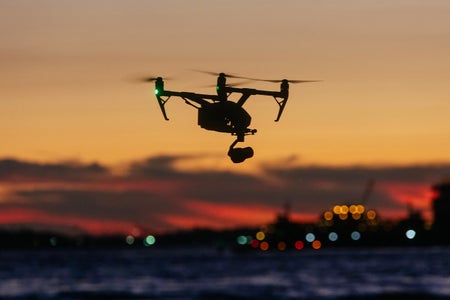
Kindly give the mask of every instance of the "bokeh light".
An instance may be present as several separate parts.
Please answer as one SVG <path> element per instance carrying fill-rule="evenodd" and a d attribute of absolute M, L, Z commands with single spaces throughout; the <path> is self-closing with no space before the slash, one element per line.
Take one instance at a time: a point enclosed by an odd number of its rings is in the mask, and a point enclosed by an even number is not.
<path fill-rule="evenodd" d="M 362 205 L 357 205 L 357 213 L 362 214 L 364 213 L 365 209 L 366 208 Z"/>
<path fill-rule="evenodd" d="M 302 250 L 304 247 L 304 242 L 299 240 L 297 241 L 296 241 L 294 245 L 295 249 L 300 250 Z"/>
<path fill-rule="evenodd" d="M 357 213 L 352 214 L 352 218 L 355 220 L 359 220 L 361 218 L 361 214 L 360 214 L 356 212 Z"/>
<path fill-rule="evenodd" d="M 260 231 L 256 233 L 256 239 L 260 241 L 264 240 L 265 238 L 265 233 L 261 231 Z"/>
<path fill-rule="evenodd" d="M 258 248 L 260 243 L 257 239 L 252 239 L 250 243 L 251 247 L 254 248 Z"/>
<path fill-rule="evenodd" d="M 311 243 L 312 242 L 315 240 L 315 235 L 312 233 L 308 233 L 308 235 L 307 233 L 305 237 L 306 241 L 307 241 Z"/>
<path fill-rule="evenodd" d="M 280 241 L 277 246 L 278 250 L 282 251 L 286 250 L 287 246 L 287 245 L 284 241 Z"/>
<path fill-rule="evenodd" d="M 267 251 L 269 249 L 269 245 L 268 242 L 264 241 L 265 242 L 261 242 L 260 245 L 260 249 L 263 251 Z"/>
<path fill-rule="evenodd" d="M 324 214 L 324 219 L 328 221 L 331 221 L 333 218 L 333 213 L 329 211 L 326 211 Z"/>
<path fill-rule="evenodd" d="M 239 245 L 243 245 L 247 244 L 247 237 L 245 236 L 240 235 L 242 236 L 238 236 L 236 240 Z"/>
<path fill-rule="evenodd" d="M 408 229 L 410 230 L 407 230 L 405 234 L 408 239 L 414 239 L 416 235 L 416 231 L 412 229 Z"/>
<path fill-rule="evenodd" d="M 370 220 L 374 220 L 376 217 L 376 212 L 374 210 L 371 210 L 367 211 L 367 218 Z"/>
<path fill-rule="evenodd" d="M 355 241 L 359 240 L 361 238 L 361 234 L 357 231 L 353 231 L 351 234 L 351 239 Z"/>
<path fill-rule="evenodd" d="M 151 246 L 155 244 L 156 240 L 156 238 L 152 235 L 148 235 L 144 240 L 144 245 L 147 246 Z"/>
<path fill-rule="evenodd" d="M 337 241 L 338 237 L 338 234 L 335 232 L 330 232 L 328 236 L 329 240 L 333 242 L 336 241 Z"/>
<path fill-rule="evenodd" d="M 343 221 L 348 219 L 348 214 L 344 213 L 341 213 L 339 216 L 340 219 L 343 220 Z"/>
<path fill-rule="evenodd" d="M 336 214 L 340 214 L 341 212 L 341 206 L 337 205 L 335 205 L 333 209 L 333 212 Z"/>
<path fill-rule="evenodd" d="M 312 245 L 313 249 L 318 250 L 320 249 L 322 245 L 320 241 L 318 240 L 314 240 L 312 243 Z"/>
<path fill-rule="evenodd" d="M 134 244 L 135 240 L 134 236 L 130 235 L 127 235 L 125 239 L 125 242 L 129 245 L 130 245 Z"/>

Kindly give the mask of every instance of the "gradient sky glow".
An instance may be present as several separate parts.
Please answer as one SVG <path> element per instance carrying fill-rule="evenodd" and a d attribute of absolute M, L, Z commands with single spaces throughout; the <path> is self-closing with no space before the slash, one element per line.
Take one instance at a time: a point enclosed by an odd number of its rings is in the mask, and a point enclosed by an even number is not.
<path fill-rule="evenodd" d="M 300 166 L 292 164 L 262 165 L 257 175 L 217 170 L 181 170 L 176 167 L 177 162 L 184 161 L 196 162 L 196 157 L 180 156 L 156 156 L 132 164 L 120 175 L 114 174 L 110 168 L 96 164 L 55 163 L 47 164 L 14 160 L 0 160 L 0 224 L 9 225 L 58 226 L 60 230 L 83 230 L 95 234 L 115 232 L 130 233 L 139 228 L 152 232 L 198 227 L 221 228 L 262 225 L 273 221 L 276 214 L 282 211 L 284 205 L 288 202 L 292 209 L 292 218 L 298 221 L 314 221 L 322 213 L 336 204 L 360 203 L 367 179 L 376 178 L 375 187 L 366 205 L 378 211 L 382 218 L 405 217 L 409 205 L 424 212 L 425 217 L 430 218 L 431 196 L 430 184 L 441 180 L 448 172 L 450 165 L 423 165 L 371 167 L 365 166 L 332 167 L 328 166 Z"/>
<path fill-rule="evenodd" d="M 261 213 L 249 223 L 263 222 L 287 200 L 299 199 L 293 208 L 298 217 L 315 215 L 336 201 L 329 193 L 315 208 L 303 196 L 313 186 L 292 187 L 284 194 L 278 169 L 296 170 L 303 165 L 308 171 L 318 166 L 324 170 L 353 170 L 357 164 L 367 171 L 354 186 L 344 190 L 356 198 L 363 191 L 365 179 L 373 178 L 372 168 L 381 168 L 387 172 L 378 174 L 380 203 L 373 205 L 391 212 L 404 210 L 405 202 L 410 202 L 419 208 L 429 207 L 427 192 L 430 185 L 446 174 L 450 163 L 450 58 L 450 2 L 442 0 L 361 1 L 357 0 L 327 1 L 195 1 L 113 1 L 0 0 L 0 158 L 42 167 L 55 165 L 85 167 L 94 162 L 106 170 L 99 180 L 90 181 L 84 177 L 75 182 L 64 177 L 42 183 L 38 175 L 24 178 L 19 170 L 4 169 L 0 172 L 19 172 L 14 181 L 5 174 L 0 182 L 0 203 L 9 211 L 27 211 L 30 221 L 52 215 L 55 224 L 60 216 L 94 222 L 118 222 L 123 227 L 137 223 L 154 228 L 201 225 L 219 227 L 221 223 L 243 224 L 252 219 L 243 212 L 250 208 Z M 255 157 L 239 165 L 232 164 L 226 154 L 233 137 L 225 134 L 205 131 L 196 125 L 196 110 L 173 98 L 166 107 L 170 122 L 164 121 L 153 94 L 153 86 L 134 82 L 141 76 L 170 76 L 165 88 L 172 90 L 213 93 L 216 78 L 191 71 L 193 69 L 230 73 L 261 78 L 319 79 L 324 82 L 290 86 L 290 100 L 280 122 L 274 123 L 278 105 L 271 98 L 259 96 L 250 98 L 244 106 L 252 116 L 252 128 L 258 129 L 258 134 L 246 138 L 245 144 L 255 149 Z M 177 211 L 162 206 L 151 218 L 143 216 L 119 218 L 115 213 L 104 216 L 94 212 L 113 194 L 120 203 L 122 195 L 131 192 L 140 194 L 135 199 L 150 199 L 129 206 L 132 211 L 170 203 Z M 186 185 L 197 186 L 197 182 L 185 181 L 185 174 L 217 176 L 241 194 L 240 205 L 217 199 L 220 190 L 205 191 L 205 195 L 187 192 Z M 162 156 L 167 160 L 150 179 L 129 178 L 136 170 L 136 164 L 159 161 Z M 275 184 L 273 200 L 264 202 L 256 187 L 233 183 L 241 176 L 250 176 L 255 186 Z M 419 166 L 425 174 L 414 180 L 399 177 L 383 179 L 394 167 L 402 170 Z M 89 214 L 70 205 L 80 197 L 99 204 Z M 278 90 L 278 84 L 254 82 L 247 87 Z M 60 199 L 61 209 L 44 206 L 45 198 Z M 336 196 L 344 196 L 344 192 L 332 189 Z M 222 211 L 224 215 L 210 215 L 215 211 Z M 332 181 L 343 185 L 336 175 Z M 17 201 L 29 204 L 18 208 Z M 62 213 L 62 206 L 73 209 Z M 303 182 L 310 182 L 305 172 Z M 172 178 L 174 172 L 184 176 Z M 0 223 L 6 223 L 0 214 Z"/>

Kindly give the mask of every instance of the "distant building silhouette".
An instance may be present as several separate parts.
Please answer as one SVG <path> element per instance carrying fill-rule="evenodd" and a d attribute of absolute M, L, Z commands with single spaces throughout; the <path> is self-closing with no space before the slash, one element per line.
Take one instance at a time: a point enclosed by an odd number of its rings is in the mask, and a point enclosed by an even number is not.
<path fill-rule="evenodd" d="M 449 230 L 450 226 L 450 176 L 440 183 L 433 186 L 433 190 L 434 190 L 436 194 L 433 200 L 434 223 L 432 228 L 434 237 L 437 242 L 441 243 L 450 244 L 450 234 Z"/>

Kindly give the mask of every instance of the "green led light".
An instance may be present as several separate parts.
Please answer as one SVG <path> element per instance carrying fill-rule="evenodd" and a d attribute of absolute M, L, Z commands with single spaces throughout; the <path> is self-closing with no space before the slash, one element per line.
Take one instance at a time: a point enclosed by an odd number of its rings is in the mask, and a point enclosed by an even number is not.
<path fill-rule="evenodd" d="M 155 95 L 158 95 L 159 94 L 159 90 L 157 89 L 154 90 Z"/>
<path fill-rule="evenodd" d="M 219 86 L 216 86 L 216 87 L 217 92 L 220 88 Z"/>

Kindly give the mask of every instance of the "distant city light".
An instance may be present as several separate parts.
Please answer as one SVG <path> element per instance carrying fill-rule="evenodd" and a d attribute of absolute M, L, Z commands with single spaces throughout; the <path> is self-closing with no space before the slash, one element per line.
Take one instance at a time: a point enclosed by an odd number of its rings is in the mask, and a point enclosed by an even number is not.
<path fill-rule="evenodd" d="M 321 248 L 322 245 L 320 241 L 318 240 L 314 240 L 312 244 L 313 249 L 317 250 Z"/>
<path fill-rule="evenodd" d="M 312 233 L 308 233 L 307 235 L 306 233 L 305 239 L 309 242 L 311 243 L 312 242 L 315 240 L 315 235 Z"/>
<path fill-rule="evenodd" d="M 342 220 L 345 220 L 345 217 L 342 216 L 350 213 L 352 215 L 360 215 L 364 213 L 365 209 L 366 208 L 362 205 L 357 205 L 353 204 L 349 206 L 347 205 L 335 205 L 333 208 L 333 213 L 336 215 L 340 215 Z M 357 216 L 355 219 L 359 219 Z"/>
<path fill-rule="evenodd" d="M 130 245 L 134 244 L 135 240 L 135 239 L 132 235 L 128 235 L 125 240 L 128 245 Z"/>
<path fill-rule="evenodd" d="M 148 235 L 144 240 L 144 245 L 146 246 L 150 246 L 155 244 L 156 240 L 156 238 L 152 235 Z"/>
<path fill-rule="evenodd" d="M 339 213 L 343 214 L 347 214 L 349 211 L 349 207 L 346 205 L 342 205 L 340 209 L 341 212 Z"/>
<path fill-rule="evenodd" d="M 340 214 L 341 212 L 341 206 L 337 205 L 335 205 L 333 209 L 333 212 L 336 214 Z"/>
<path fill-rule="evenodd" d="M 251 240 L 250 244 L 252 248 L 258 248 L 259 246 L 259 241 L 256 239 L 252 239 L 254 240 Z"/>
<path fill-rule="evenodd" d="M 330 232 L 328 236 L 329 240 L 333 242 L 336 241 L 337 241 L 338 237 L 338 234 L 335 232 Z"/>
<path fill-rule="evenodd" d="M 264 243 L 263 241 L 260 245 L 260 249 L 263 251 L 267 251 L 269 249 L 269 245 L 268 243 L 264 241 Z"/>
<path fill-rule="evenodd" d="M 351 234 L 351 239 L 355 241 L 359 240 L 361 238 L 361 234 L 357 231 L 353 231 Z"/>
<path fill-rule="evenodd" d="M 359 220 L 361 218 L 361 214 L 360 214 L 356 212 L 357 213 L 353 213 L 352 216 L 352 218 L 355 220 Z"/>
<path fill-rule="evenodd" d="M 357 213 L 362 214 L 364 213 L 365 209 L 366 208 L 362 205 L 357 205 Z"/>
<path fill-rule="evenodd" d="M 348 219 L 348 214 L 346 213 L 341 213 L 339 216 L 340 219 L 343 220 L 343 221 Z"/>
<path fill-rule="evenodd" d="M 264 240 L 265 238 L 265 233 L 261 231 L 260 231 L 256 233 L 256 239 L 260 241 Z"/>
<path fill-rule="evenodd" d="M 412 229 L 408 230 L 406 232 L 406 237 L 409 239 L 414 239 L 416 235 L 416 231 Z"/>
<path fill-rule="evenodd" d="M 294 245 L 294 247 L 298 250 L 302 250 L 304 247 L 304 242 L 302 241 L 296 241 Z"/>
<path fill-rule="evenodd" d="M 367 218 L 370 220 L 374 220 L 376 217 L 376 212 L 374 210 L 371 210 L 367 211 Z"/>
<path fill-rule="evenodd" d="M 242 236 L 238 236 L 236 240 L 239 245 L 243 245 L 247 244 L 247 237 L 245 236 L 240 235 Z"/>
<path fill-rule="evenodd" d="M 277 246 L 278 248 L 278 250 L 282 251 L 286 250 L 287 246 L 287 245 L 284 241 L 280 241 L 282 242 L 279 242 Z"/>
<path fill-rule="evenodd" d="M 326 211 L 324 214 L 324 219 L 328 221 L 331 221 L 333 218 L 333 213 L 329 211 Z"/>

